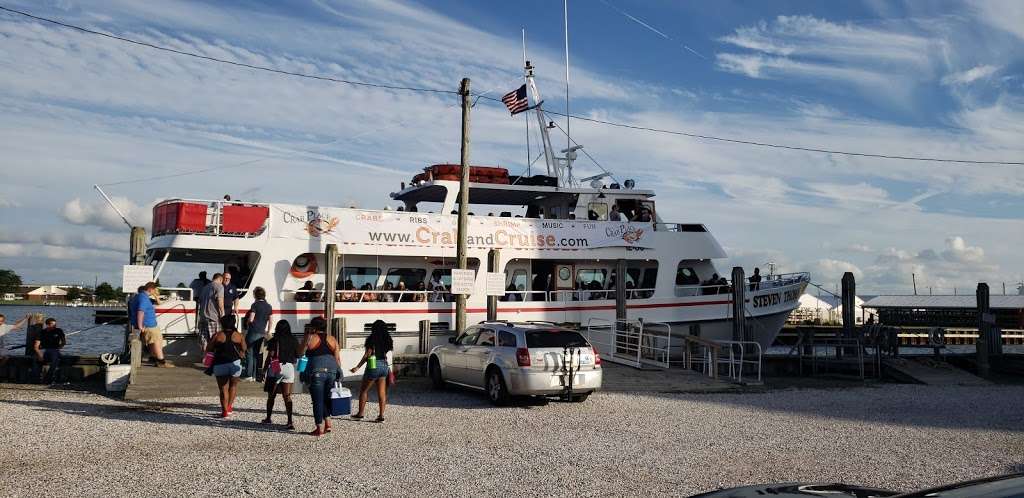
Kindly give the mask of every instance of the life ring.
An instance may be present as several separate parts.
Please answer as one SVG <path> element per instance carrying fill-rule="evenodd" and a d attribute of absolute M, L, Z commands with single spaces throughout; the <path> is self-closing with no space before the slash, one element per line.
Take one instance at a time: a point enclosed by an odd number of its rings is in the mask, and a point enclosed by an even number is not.
<path fill-rule="evenodd" d="M 315 274 L 317 270 L 317 264 L 316 255 L 309 253 L 303 253 L 295 258 L 289 272 L 293 277 L 300 278 L 307 278 Z"/>

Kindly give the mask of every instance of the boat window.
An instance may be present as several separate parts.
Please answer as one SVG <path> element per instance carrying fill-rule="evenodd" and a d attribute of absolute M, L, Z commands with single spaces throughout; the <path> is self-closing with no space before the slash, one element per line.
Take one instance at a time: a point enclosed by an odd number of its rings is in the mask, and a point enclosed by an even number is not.
<path fill-rule="evenodd" d="M 495 334 L 493 330 L 487 329 L 481 329 L 476 343 L 477 346 L 488 346 L 492 347 L 495 346 Z"/>
<path fill-rule="evenodd" d="M 684 266 L 686 263 L 681 261 L 677 269 L 676 281 L 676 285 L 679 286 L 700 285 L 700 279 L 695 270 L 689 266 Z"/>
<path fill-rule="evenodd" d="M 367 283 L 375 290 L 381 272 L 379 268 L 373 267 L 344 267 L 339 277 L 337 285 L 339 289 L 362 289 Z M 352 283 L 350 288 L 348 283 Z"/>
<path fill-rule="evenodd" d="M 528 281 L 526 269 L 517 269 L 512 271 L 511 275 L 506 277 L 507 284 L 506 287 L 506 294 L 502 298 L 503 301 L 521 301 L 525 300 L 525 293 Z"/>
<path fill-rule="evenodd" d="M 592 202 L 588 204 L 588 220 L 603 221 L 608 220 L 608 204 L 601 202 Z"/>
<path fill-rule="evenodd" d="M 605 288 L 606 280 L 608 273 L 608 269 L 578 269 L 576 281 L 579 288 L 587 290 L 600 290 Z"/>
<path fill-rule="evenodd" d="M 498 340 L 498 346 L 503 347 L 517 347 L 517 341 L 515 335 L 509 332 L 505 331 L 499 331 Z"/>
<path fill-rule="evenodd" d="M 434 269 L 431 274 L 431 283 L 439 279 L 443 285 L 445 289 L 449 289 L 451 285 L 451 269 Z"/>
<path fill-rule="evenodd" d="M 421 283 L 423 283 L 426 276 L 426 270 L 421 268 L 391 268 L 388 272 L 385 281 L 392 284 L 396 289 L 400 282 L 405 284 L 406 289 L 413 290 Z"/>

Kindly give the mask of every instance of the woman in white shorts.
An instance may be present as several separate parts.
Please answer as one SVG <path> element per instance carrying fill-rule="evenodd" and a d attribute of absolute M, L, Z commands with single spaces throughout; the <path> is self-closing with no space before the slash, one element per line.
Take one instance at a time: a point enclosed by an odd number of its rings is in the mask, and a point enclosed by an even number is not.
<path fill-rule="evenodd" d="M 267 356 L 264 366 L 266 370 L 266 380 L 264 389 L 268 394 L 266 405 L 266 417 L 261 423 L 266 424 L 272 424 L 272 415 L 276 397 L 278 393 L 282 395 L 286 409 L 287 419 L 286 430 L 294 430 L 293 419 L 293 406 L 291 396 L 296 374 L 295 368 L 297 360 L 298 342 L 292 334 L 289 323 L 284 320 L 279 320 L 276 325 L 274 335 L 267 343 Z M 275 363 L 279 365 L 279 372 L 273 372 Z"/>

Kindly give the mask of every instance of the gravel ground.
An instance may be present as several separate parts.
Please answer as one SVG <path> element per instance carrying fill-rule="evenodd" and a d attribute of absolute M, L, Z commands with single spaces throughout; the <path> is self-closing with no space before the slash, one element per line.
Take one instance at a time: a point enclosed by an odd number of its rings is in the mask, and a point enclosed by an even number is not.
<path fill-rule="evenodd" d="M 583 404 L 552 402 L 493 409 L 474 393 L 421 391 L 399 384 L 385 424 L 336 420 L 334 433 L 319 439 L 260 426 L 262 399 L 239 399 L 232 421 L 215 420 L 216 399 L 180 399 L 147 406 L 125 403 L 92 393 L 37 390 L 15 385 L 0 385 L 0 446 L 3 459 L 0 488 L 6 496 L 131 495 L 141 496 L 332 495 L 400 496 L 548 495 L 570 492 L 579 495 L 684 495 L 724 486 L 797 480 L 838 481 L 899 489 L 906 489 L 1024 469 L 1024 387 L 950 388 L 899 385 L 839 390 L 796 389 L 752 394 L 681 395 L 596 394 Z M 309 431 L 312 421 L 308 397 L 297 397 L 298 428 Z"/>

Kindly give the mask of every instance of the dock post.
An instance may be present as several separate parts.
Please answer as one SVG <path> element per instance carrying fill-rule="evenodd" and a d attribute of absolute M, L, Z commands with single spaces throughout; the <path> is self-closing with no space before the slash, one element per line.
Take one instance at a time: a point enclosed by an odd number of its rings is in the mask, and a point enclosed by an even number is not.
<path fill-rule="evenodd" d="M 461 270 L 467 270 L 467 234 L 468 224 L 470 169 L 470 107 L 470 78 L 463 78 L 460 83 L 459 94 L 461 98 L 462 114 L 460 164 L 460 187 L 458 197 L 457 239 L 456 250 L 457 267 Z M 465 330 L 467 294 L 455 294 L 456 308 L 455 324 L 456 334 L 460 334 Z"/>
<path fill-rule="evenodd" d="M 745 305 L 746 301 L 745 296 L 745 292 L 746 288 L 744 271 L 742 267 L 733 267 L 731 275 L 732 289 L 732 315 L 733 319 L 732 336 L 732 340 L 737 341 L 742 341 L 746 340 L 745 325 Z"/>
<path fill-rule="evenodd" d="M 841 297 L 843 333 L 843 338 L 847 339 L 854 338 L 855 334 L 855 309 L 856 305 L 855 296 L 855 278 L 852 272 L 845 272 L 841 280 L 842 286 Z"/>
<path fill-rule="evenodd" d="M 138 330 L 129 332 L 130 362 L 129 383 L 135 383 L 137 376 L 137 372 L 141 369 L 142 363 L 142 344 L 140 336 L 140 332 Z"/>
<path fill-rule="evenodd" d="M 491 249 L 488 254 L 487 267 L 487 272 L 498 272 L 500 263 L 500 249 Z M 487 320 L 492 321 L 497 320 L 497 310 L 498 296 L 487 295 Z"/>
<path fill-rule="evenodd" d="M 338 271 L 338 249 L 336 244 L 327 244 L 325 254 L 325 263 L 324 316 L 327 326 L 326 335 L 333 336 L 340 342 L 340 338 L 333 326 L 334 311 L 335 307 L 337 283 Z"/>
<path fill-rule="evenodd" d="M 616 321 L 623 321 L 627 319 L 627 304 L 626 281 L 626 259 L 618 259 L 616 262 L 615 296 L 616 306 Z M 613 330 L 618 330 L 614 325 Z"/>
<path fill-rule="evenodd" d="M 419 320 L 419 354 L 427 354 L 430 349 L 430 335 L 431 331 L 430 326 L 430 320 Z"/>
<path fill-rule="evenodd" d="M 131 227 L 130 246 L 130 259 L 129 264 L 136 265 L 141 265 L 145 264 L 146 250 L 146 233 L 145 228 L 134 226 Z M 127 291 L 134 292 L 134 290 L 124 289 Z"/>
<path fill-rule="evenodd" d="M 343 317 L 335 317 L 333 320 L 336 333 L 336 340 L 338 340 L 339 346 L 341 349 L 345 349 L 347 346 L 347 322 L 346 317 L 342 316 Z"/>
<path fill-rule="evenodd" d="M 988 285 L 985 283 L 979 283 L 977 287 L 976 293 L 978 316 L 978 337 L 976 343 L 976 357 L 978 372 L 980 376 L 985 377 L 990 374 L 990 354 L 992 335 L 992 329 L 995 322 L 994 317 L 990 307 L 990 294 Z"/>

